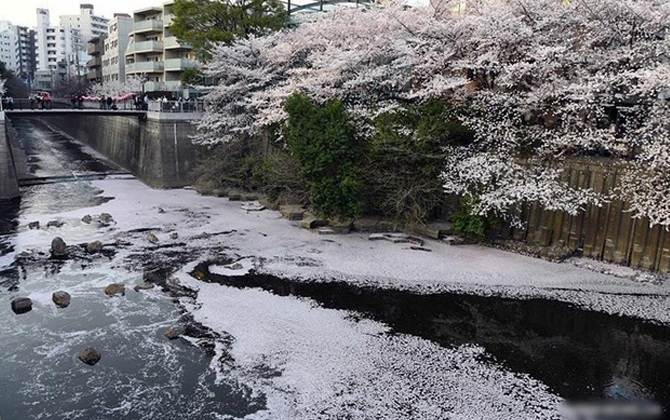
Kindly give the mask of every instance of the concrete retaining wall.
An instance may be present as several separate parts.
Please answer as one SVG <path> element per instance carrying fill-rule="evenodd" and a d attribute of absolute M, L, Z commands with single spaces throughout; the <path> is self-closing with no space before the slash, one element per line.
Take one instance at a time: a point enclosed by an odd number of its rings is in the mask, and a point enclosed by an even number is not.
<path fill-rule="evenodd" d="M 0 200 L 12 199 L 20 196 L 13 155 L 6 133 L 6 127 L 3 113 L 0 111 Z"/>
<path fill-rule="evenodd" d="M 102 113 L 83 113 L 72 112 L 64 114 L 53 114 L 45 112 L 39 115 L 39 120 L 89 146 L 117 164 L 131 172 L 150 186 L 157 188 L 168 188 L 181 187 L 190 184 L 190 173 L 197 157 L 197 147 L 191 143 L 189 136 L 194 133 L 194 127 L 185 119 L 164 120 L 158 115 L 135 114 L 113 115 Z M 25 115 L 13 114 L 9 118 L 35 118 L 35 115 Z"/>

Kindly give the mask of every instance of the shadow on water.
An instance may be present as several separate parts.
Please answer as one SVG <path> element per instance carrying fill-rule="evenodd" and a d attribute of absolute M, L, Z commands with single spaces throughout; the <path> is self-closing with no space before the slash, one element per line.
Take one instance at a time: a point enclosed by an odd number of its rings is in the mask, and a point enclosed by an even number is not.
<path fill-rule="evenodd" d="M 605 400 L 643 400 L 661 403 L 667 414 L 670 404 L 670 329 L 638 320 L 579 309 L 570 304 L 544 299 L 523 300 L 444 293 L 428 295 L 350 285 L 342 282 L 316 283 L 299 282 L 253 273 L 243 276 L 230 277 L 209 273 L 207 262 L 197 267 L 207 281 L 240 288 L 257 287 L 282 296 L 291 295 L 312 298 L 326 308 L 356 311 L 387 324 L 396 332 L 414 335 L 448 346 L 472 343 L 483 346 L 495 359 L 514 371 L 527 373 L 547 384 L 555 392 L 570 401 Z"/>

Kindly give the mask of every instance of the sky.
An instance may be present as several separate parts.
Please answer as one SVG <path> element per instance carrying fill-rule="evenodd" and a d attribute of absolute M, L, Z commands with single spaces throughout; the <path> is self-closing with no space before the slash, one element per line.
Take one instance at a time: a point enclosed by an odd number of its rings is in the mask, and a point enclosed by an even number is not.
<path fill-rule="evenodd" d="M 164 0 L 0 0 L 0 20 L 8 20 L 15 24 L 32 27 L 36 25 L 36 8 L 46 8 L 50 10 L 51 25 L 57 25 L 59 22 L 58 16 L 63 15 L 68 15 L 79 14 L 79 5 L 82 3 L 93 5 L 95 15 L 111 18 L 114 13 L 125 13 L 132 14 L 133 11 L 148 6 L 161 6 Z"/>

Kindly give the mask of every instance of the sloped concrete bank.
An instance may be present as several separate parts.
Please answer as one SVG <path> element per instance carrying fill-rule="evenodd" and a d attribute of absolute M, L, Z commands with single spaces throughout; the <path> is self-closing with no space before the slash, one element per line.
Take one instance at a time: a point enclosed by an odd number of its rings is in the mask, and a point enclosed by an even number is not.
<path fill-rule="evenodd" d="M 24 118 L 34 118 L 70 136 L 100 153 L 120 166 L 131 172 L 150 186 L 156 188 L 174 188 L 190 185 L 190 174 L 198 153 L 197 147 L 192 144 L 189 137 L 195 132 L 187 117 L 181 116 L 164 116 L 158 113 L 130 113 L 113 115 L 109 113 L 74 112 L 58 113 L 43 112 L 39 114 L 14 114 L 8 117 L 9 122 Z"/>

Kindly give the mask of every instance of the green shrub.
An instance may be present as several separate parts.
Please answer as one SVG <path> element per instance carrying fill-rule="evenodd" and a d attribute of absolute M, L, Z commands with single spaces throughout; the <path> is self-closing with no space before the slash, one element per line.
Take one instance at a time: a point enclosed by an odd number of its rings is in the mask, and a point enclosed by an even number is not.
<path fill-rule="evenodd" d="M 472 209 L 475 202 L 474 198 L 467 196 L 460 200 L 458 211 L 451 215 L 451 220 L 454 233 L 455 233 L 469 239 L 481 240 L 485 239 L 490 224 L 488 218 L 481 215 L 473 214 Z"/>
<path fill-rule="evenodd" d="M 257 167 L 263 163 L 259 140 L 253 139 L 222 144 L 208 150 L 201 155 L 192 171 L 192 175 L 196 188 L 200 191 L 206 192 L 213 189 L 238 189 L 248 191 L 256 190 L 260 186 L 254 176 Z"/>
<path fill-rule="evenodd" d="M 334 100 L 318 105 L 303 94 L 294 94 L 287 101 L 284 108 L 288 114 L 288 120 L 284 128 L 284 137 L 290 149 L 300 164 L 301 172 L 309 188 L 309 200 L 315 211 L 323 216 L 344 219 L 357 217 L 363 210 L 363 189 L 357 171 L 363 149 L 363 145 L 355 135 L 341 102 Z"/>
<path fill-rule="evenodd" d="M 446 157 L 445 146 L 470 144 L 473 140 L 473 134 L 458 122 L 457 116 L 465 110 L 451 106 L 444 101 L 433 99 L 420 106 L 409 106 L 402 110 L 381 115 L 374 121 L 375 131 L 370 140 L 367 157 L 368 161 L 364 168 L 366 191 L 366 212 L 380 214 L 392 218 L 397 224 L 411 227 L 423 224 L 443 207 L 446 199 L 440 177 L 444 167 Z"/>

